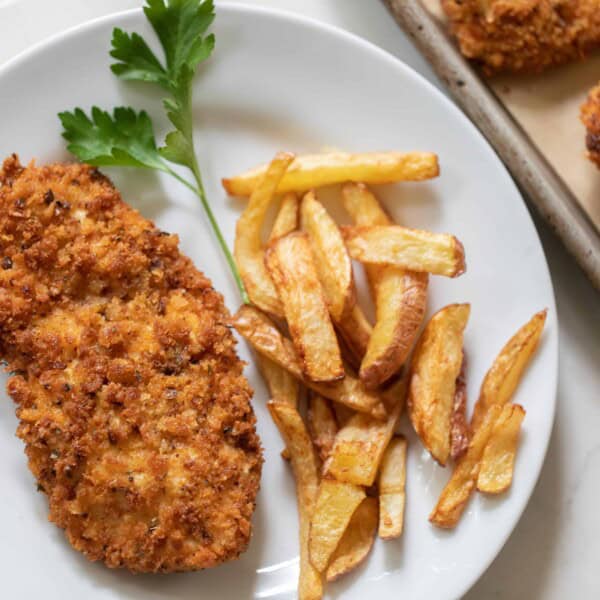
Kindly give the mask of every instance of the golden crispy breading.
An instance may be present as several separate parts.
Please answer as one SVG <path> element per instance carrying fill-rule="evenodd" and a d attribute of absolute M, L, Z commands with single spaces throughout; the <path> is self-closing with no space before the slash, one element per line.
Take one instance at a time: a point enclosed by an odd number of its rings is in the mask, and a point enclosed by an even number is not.
<path fill-rule="evenodd" d="M 237 557 L 248 545 L 263 456 L 250 403 L 252 392 L 243 374 L 221 296 L 213 289 L 209 280 L 178 252 L 178 237 L 162 232 L 124 203 L 108 179 L 87 165 L 20 166 L 16 155 L 6 160 L 0 173 L 0 355 L 13 373 L 7 389 L 17 405 L 18 435 L 25 443 L 30 468 L 49 500 L 49 519 L 65 530 L 70 543 L 92 560 L 102 560 L 110 567 L 124 567 L 136 572 L 168 572 L 204 568 Z"/>
<path fill-rule="evenodd" d="M 463 54 L 481 64 L 487 73 L 502 71 L 519 72 L 537 72 L 554 65 L 580 59 L 600 45 L 600 0 L 442 0 L 442 4 Z"/>
<path fill-rule="evenodd" d="M 587 130 L 586 139 L 586 144 L 588 151 L 588 158 L 596 164 L 600 169 L 600 83 L 590 90 L 587 100 L 581 107 L 581 119 Z"/>

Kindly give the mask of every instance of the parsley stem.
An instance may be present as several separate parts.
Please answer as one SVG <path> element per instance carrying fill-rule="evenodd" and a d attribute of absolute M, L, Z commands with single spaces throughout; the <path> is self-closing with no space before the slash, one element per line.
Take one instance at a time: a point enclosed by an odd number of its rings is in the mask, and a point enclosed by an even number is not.
<path fill-rule="evenodd" d="M 250 300 L 231 252 L 224 238 L 215 218 L 207 198 L 195 157 L 193 172 L 198 187 L 197 192 L 206 214 L 209 220 L 229 266 L 239 291 L 243 304 L 249 304 Z"/>
<path fill-rule="evenodd" d="M 223 253 L 231 271 L 242 300 L 243 304 L 249 304 L 250 300 L 234 259 L 224 238 L 208 201 L 205 191 L 197 162 L 194 154 L 193 164 L 191 169 L 195 179 L 197 187 L 190 183 L 175 172 L 169 168 L 168 172 L 197 195 L 199 198 Z"/>
<path fill-rule="evenodd" d="M 190 79 L 187 88 L 180 98 L 183 120 L 181 131 L 187 139 L 190 149 L 188 166 L 192 172 L 196 183 L 196 194 L 199 198 L 204 210 L 234 278 L 243 303 L 249 304 L 250 300 L 234 259 L 224 238 L 212 210 L 206 194 L 195 150 L 193 135 L 192 102 L 192 88 Z"/>

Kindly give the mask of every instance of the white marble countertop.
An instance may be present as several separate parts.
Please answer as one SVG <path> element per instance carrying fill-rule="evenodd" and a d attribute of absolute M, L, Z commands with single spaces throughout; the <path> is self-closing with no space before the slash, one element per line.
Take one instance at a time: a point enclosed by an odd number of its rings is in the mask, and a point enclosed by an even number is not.
<path fill-rule="evenodd" d="M 500 554 L 480 580 L 466 596 L 466 600 L 561 600 L 565 598 L 584 600 L 600 597 L 600 522 L 597 499 L 600 494 L 600 298 L 544 223 L 535 220 L 547 256 L 556 293 L 560 326 L 560 364 L 557 417 L 544 468 L 530 502 L 516 529 Z M 46 37 L 95 17 L 141 5 L 140 0 L 0 0 L 0 64 Z M 380 0 L 237 0 L 242 3 L 275 7 L 306 15 L 354 32 L 399 57 L 435 84 L 441 86 L 425 62 L 408 43 Z"/>

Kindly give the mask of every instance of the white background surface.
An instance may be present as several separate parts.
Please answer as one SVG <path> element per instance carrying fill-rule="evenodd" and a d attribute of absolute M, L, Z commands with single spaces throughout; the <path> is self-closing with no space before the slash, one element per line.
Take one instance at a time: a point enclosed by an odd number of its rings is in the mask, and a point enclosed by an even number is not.
<path fill-rule="evenodd" d="M 528 599 L 597 598 L 600 593 L 600 572 L 597 565 L 600 552 L 600 521 L 596 504 L 600 485 L 600 295 L 594 291 L 546 227 L 538 221 L 537 225 L 548 257 L 556 291 L 560 323 L 561 348 L 557 419 L 545 466 L 533 497 L 516 530 L 493 565 L 468 595 L 467 599 Z M 141 2 L 132 0 L 52 0 L 0 0 L 0 63 L 47 36 L 99 15 L 138 6 Z M 403 36 L 379 0 L 246 0 L 245 3 L 273 6 L 298 12 L 353 31 L 398 56 L 431 80 L 435 78 L 417 52 L 408 50 Z"/>

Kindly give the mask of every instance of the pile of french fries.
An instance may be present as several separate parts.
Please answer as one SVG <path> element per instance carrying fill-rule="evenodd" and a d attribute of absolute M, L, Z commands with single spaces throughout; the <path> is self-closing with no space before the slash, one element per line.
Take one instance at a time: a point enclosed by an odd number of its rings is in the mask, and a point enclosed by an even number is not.
<path fill-rule="evenodd" d="M 452 235 L 412 229 L 393 223 L 367 185 L 431 179 L 440 173 L 435 153 L 386 153 L 306 155 L 278 154 L 269 164 L 222 182 L 228 193 L 249 198 L 237 225 L 234 255 L 251 303 L 242 306 L 233 319 L 233 325 L 258 353 L 259 366 L 270 392 L 269 411 L 286 444 L 282 456 L 290 460 L 296 482 L 300 529 L 300 599 L 321 599 L 324 585 L 357 567 L 369 553 L 376 537 L 391 539 L 402 535 L 405 500 L 407 440 L 396 431 L 405 403 L 411 424 L 425 448 L 442 467 L 454 461 L 453 472 L 429 519 L 439 527 L 455 527 L 473 490 L 497 495 L 510 487 L 520 429 L 525 410 L 510 400 L 540 339 L 547 312 L 539 312 L 508 341 L 486 375 L 470 424 L 467 419 L 464 332 L 470 315 L 470 304 L 453 304 L 440 309 L 423 328 L 430 275 L 459 277 L 466 269 L 463 245 Z M 355 225 L 339 227 L 319 200 L 316 189 L 330 184 L 341 184 L 341 200 Z M 357 301 L 352 260 L 364 263 L 375 310 L 375 322 L 371 325 Z M 267 216 L 279 201 L 279 209 L 266 239 Z M 302 397 L 307 396 L 306 418 L 300 407 Z"/>

